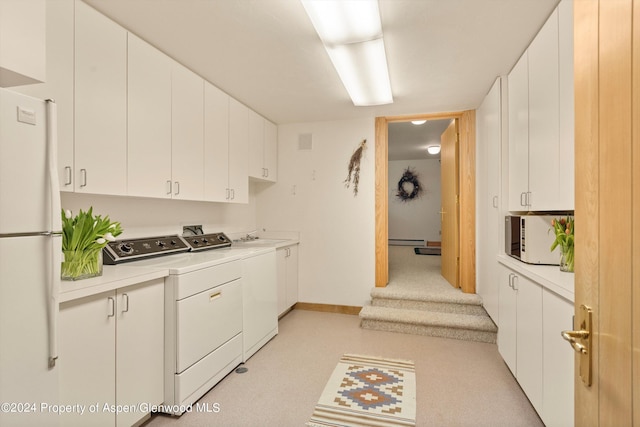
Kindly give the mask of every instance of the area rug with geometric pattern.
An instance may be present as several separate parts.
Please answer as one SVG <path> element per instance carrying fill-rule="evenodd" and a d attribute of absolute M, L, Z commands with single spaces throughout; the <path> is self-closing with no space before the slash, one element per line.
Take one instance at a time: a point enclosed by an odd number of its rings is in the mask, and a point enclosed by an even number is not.
<path fill-rule="evenodd" d="M 389 426 L 415 426 L 416 412 L 416 387 L 414 361 L 381 358 L 361 355 L 345 354 L 340 360 L 328 381 L 322 394 L 307 425 L 311 427 L 320 427 L 329 426 L 334 427 Z"/>

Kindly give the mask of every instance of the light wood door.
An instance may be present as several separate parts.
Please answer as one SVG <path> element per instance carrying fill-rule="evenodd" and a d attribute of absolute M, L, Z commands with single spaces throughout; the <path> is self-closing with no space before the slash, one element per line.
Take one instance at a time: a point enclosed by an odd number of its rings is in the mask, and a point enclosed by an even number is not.
<path fill-rule="evenodd" d="M 640 425 L 640 332 L 638 327 L 640 316 L 640 270 L 633 267 L 640 266 L 640 155 L 638 136 L 640 132 L 640 2 L 636 0 L 575 0 L 574 12 L 576 137 L 575 143 L 576 191 L 576 262 L 575 267 L 576 291 L 575 306 L 576 314 L 583 303 L 593 309 L 592 386 L 585 385 L 578 374 L 580 361 L 576 358 L 575 398 L 575 426 L 623 426 Z"/>
<path fill-rule="evenodd" d="M 458 175 L 458 127 L 457 120 L 453 120 L 441 137 L 441 205 L 442 255 L 441 273 L 453 287 L 459 287 L 459 277 L 458 264 L 459 250 L 458 227 Z"/>

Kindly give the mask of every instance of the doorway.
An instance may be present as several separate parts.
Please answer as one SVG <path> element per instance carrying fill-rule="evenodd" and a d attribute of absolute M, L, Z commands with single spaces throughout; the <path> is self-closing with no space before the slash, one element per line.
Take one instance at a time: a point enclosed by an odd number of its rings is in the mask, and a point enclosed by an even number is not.
<path fill-rule="evenodd" d="M 460 250 L 459 277 L 459 283 L 464 293 L 475 293 L 475 110 L 459 112 L 408 116 L 378 117 L 375 124 L 376 134 L 375 160 L 376 164 L 375 183 L 375 227 L 376 287 L 385 287 L 389 281 L 388 254 L 389 223 L 388 214 L 388 148 L 388 127 L 389 123 L 424 119 L 428 120 L 447 119 L 458 119 L 460 148 L 459 153 L 459 169 L 458 173 L 459 185 L 459 228 L 458 238 Z"/>

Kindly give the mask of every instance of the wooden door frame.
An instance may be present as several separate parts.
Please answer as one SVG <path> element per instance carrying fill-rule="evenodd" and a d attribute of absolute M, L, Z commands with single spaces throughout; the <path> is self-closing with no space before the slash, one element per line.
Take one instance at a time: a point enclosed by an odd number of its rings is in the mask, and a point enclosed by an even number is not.
<path fill-rule="evenodd" d="M 388 124 L 394 122 L 405 122 L 413 120 L 419 120 L 458 119 L 460 140 L 459 198 L 460 202 L 459 233 L 460 259 L 460 285 L 463 292 L 468 293 L 475 293 L 476 280 L 475 255 L 475 188 L 476 152 L 475 148 L 476 134 L 475 122 L 476 118 L 475 110 L 465 110 L 467 111 L 401 116 L 376 117 L 375 122 L 375 263 L 375 287 L 385 287 L 389 281 L 388 264 Z"/>

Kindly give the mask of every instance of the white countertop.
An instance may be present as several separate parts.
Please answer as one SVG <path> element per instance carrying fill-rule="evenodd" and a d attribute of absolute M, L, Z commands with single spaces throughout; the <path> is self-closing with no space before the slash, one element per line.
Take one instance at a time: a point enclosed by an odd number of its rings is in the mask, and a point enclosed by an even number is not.
<path fill-rule="evenodd" d="M 560 271 L 559 266 L 537 265 L 532 265 L 521 262 L 504 254 L 497 255 L 497 261 L 503 265 L 518 272 L 547 289 L 572 302 L 575 302 L 575 277 L 574 273 Z"/>
<path fill-rule="evenodd" d="M 103 275 L 98 277 L 75 281 L 61 281 L 59 299 L 61 303 L 109 291 L 168 276 L 172 274 L 182 274 L 223 263 L 239 260 L 275 250 L 279 248 L 293 245 L 299 243 L 298 240 L 286 239 L 258 239 L 253 241 L 234 244 L 228 248 L 197 252 L 189 252 L 114 265 L 103 265 Z"/>

